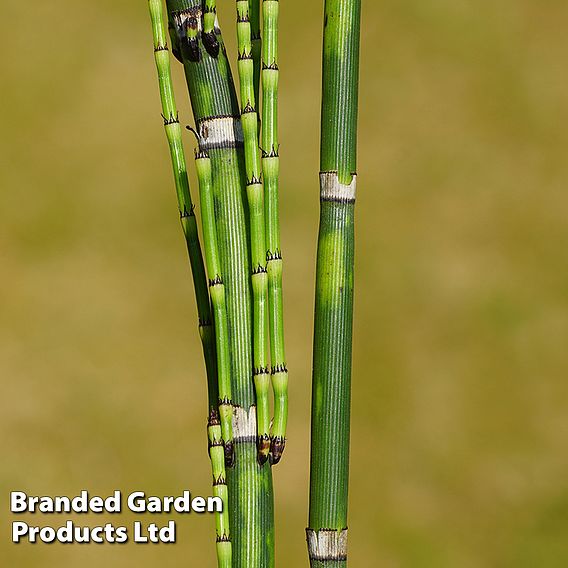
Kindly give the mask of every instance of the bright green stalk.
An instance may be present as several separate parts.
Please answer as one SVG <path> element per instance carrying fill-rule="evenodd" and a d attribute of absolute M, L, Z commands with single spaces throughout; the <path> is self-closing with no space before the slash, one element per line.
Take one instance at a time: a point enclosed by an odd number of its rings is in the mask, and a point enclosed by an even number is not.
<path fill-rule="evenodd" d="M 200 246 L 194 209 L 190 193 L 182 140 L 182 131 L 179 123 L 170 71 L 169 52 L 167 47 L 161 3 L 156 0 L 150 0 L 149 4 L 153 35 L 155 60 L 157 68 L 163 120 L 169 146 L 182 227 L 186 240 L 194 284 L 197 303 L 199 323 L 210 390 L 215 390 L 216 380 L 216 365 L 215 348 L 209 299 L 206 282 L 204 265 Z"/>
<path fill-rule="evenodd" d="M 221 498 L 224 505 L 223 512 L 215 514 L 216 530 L 216 547 L 218 563 L 218 568 L 232 568 L 232 549 L 230 531 L 228 506 L 229 502 L 226 477 L 224 444 L 221 424 L 219 419 L 219 415 L 216 409 L 212 409 L 209 416 L 208 425 L 209 453 L 212 465 L 213 483 L 213 492 L 214 496 Z"/>
<path fill-rule="evenodd" d="M 262 71 L 262 90 L 263 94 L 261 143 L 265 198 L 266 226 L 269 320 L 271 359 L 271 372 L 275 403 L 273 424 L 271 436 L 272 463 L 278 463 L 284 449 L 287 417 L 287 393 L 288 373 L 286 365 L 284 342 L 282 290 L 282 262 L 280 240 L 278 196 L 279 156 L 277 111 L 278 101 L 278 20 L 279 4 L 278 0 L 263 0 L 263 27 L 264 33 Z"/>
<path fill-rule="evenodd" d="M 260 4 L 261 0 L 249 0 L 249 7 L 251 31 L 252 54 L 254 71 L 253 72 L 253 77 L 255 100 L 258 104 L 259 98 L 260 74 L 261 66 L 261 55 L 262 43 L 260 25 Z"/>
<path fill-rule="evenodd" d="M 312 568 L 344 567 L 347 563 L 347 527 L 351 370 L 354 242 L 354 218 L 359 49 L 360 23 L 360 0 L 326 0 L 324 26 L 320 174 L 321 202 L 317 260 L 313 367 L 311 456 L 309 527 L 307 531 L 309 556 Z"/>
<path fill-rule="evenodd" d="M 215 339 L 213 335 L 209 298 L 206 285 L 205 271 L 199 242 L 194 209 L 190 194 L 182 138 L 171 77 L 169 55 L 166 39 L 163 10 L 161 0 L 149 0 L 149 6 L 153 36 L 155 59 L 157 70 L 164 123 L 170 150 L 182 226 L 188 249 L 197 302 L 201 336 L 206 364 L 209 399 L 209 419 L 208 432 L 213 478 L 214 493 L 223 499 L 224 509 L 223 513 L 215 513 L 217 534 L 217 555 L 219 568 L 231 568 L 231 546 L 228 527 L 226 508 L 228 504 L 228 497 L 222 486 L 225 476 L 223 449 L 220 458 L 218 447 L 222 443 L 216 408 L 218 396 Z"/>
<path fill-rule="evenodd" d="M 252 365 L 250 260 L 247 230 L 245 173 L 243 165 L 243 139 L 234 85 L 219 29 L 215 29 L 220 48 L 217 56 L 212 56 L 203 47 L 193 29 L 198 29 L 201 15 L 201 0 L 167 0 L 173 49 L 183 63 L 199 139 L 200 151 L 207 151 L 211 160 L 218 244 L 222 273 L 225 285 L 231 359 L 231 376 L 234 407 L 233 420 L 233 438 L 235 446 L 235 464 L 227 469 L 229 497 L 233 568 L 268 568 L 273 566 L 274 550 L 272 482 L 269 463 L 261 466 L 257 462 L 255 396 L 251 372 Z"/>
<path fill-rule="evenodd" d="M 203 43 L 207 50 L 212 56 L 216 57 L 219 52 L 219 44 L 217 40 L 215 30 L 216 16 L 216 0 L 205 0 L 203 19 Z"/>
<path fill-rule="evenodd" d="M 214 316 L 214 324 L 216 340 L 219 406 L 222 434 L 227 455 L 231 457 L 233 448 L 232 423 L 231 368 L 228 323 L 226 308 L 225 287 L 222 276 L 218 247 L 212 188 L 212 171 L 210 159 L 206 152 L 196 154 L 196 165 L 199 187 L 206 264 L 208 276 L 209 289 Z"/>
<path fill-rule="evenodd" d="M 250 222 L 253 302 L 253 376 L 256 390 L 257 414 L 258 455 L 261 465 L 267 460 L 270 448 L 270 418 L 268 393 L 270 384 L 270 372 L 268 367 L 266 330 L 267 322 L 267 279 L 263 188 L 261 178 L 261 164 L 258 145 L 258 115 L 255 107 L 254 76 L 254 63 L 252 55 L 251 30 L 249 10 L 249 0 L 237 0 L 238 67 L 240 82 L 241 106 L 242 110 L 241 117 L 244 139 L 245 163 Z"/>

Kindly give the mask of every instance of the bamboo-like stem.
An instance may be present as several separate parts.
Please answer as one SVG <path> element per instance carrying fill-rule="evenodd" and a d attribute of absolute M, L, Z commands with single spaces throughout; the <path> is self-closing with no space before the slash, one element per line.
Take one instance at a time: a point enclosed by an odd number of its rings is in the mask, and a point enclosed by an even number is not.
<path fill-rule="evenodd" d="M 215 32 L 215 24 L 217 16 L 216 13 L 216 0 L 205 0 L 203 18 L 203 32 L 202 37 L 204 46 L 211 55 L 215 57 L 219 54 L 219 44 Z"/>
<path fill-rule="evenodd" d="M 223 511 L 215 513 L 216 535 L 216 548 L 218 564 L 218 568 L 232 568 L 232 547 L 230 531 L 229 510 L 228 512 L 229 499 L 227 485 L 224 451 L 224 443 L 222 435 L 221 423 L 219 419 L 219 415 L 216 409 L 211 409 L 207 427 L 209 446 L 209 453 L 212 466 L 213 484 L 213 495 L 222 499 L 223 505 Z"/>
<path fill-rule="evenodd" d="M 209 291 L 213 310 L 216 341 L 218 384 L 219 410 L 222 435 L 227 455 L 232 456 L 233 447 L 232 424 L 231 367 L 228 324 L 226 305 L 225 287 L 222 275 L 217 236 L 212 185 L 212 173 L 211 162 L 208 154 L 204 151 L 196 154 L 196 166 L 199 188 L 205 257 L 208 276 Z"/>
<path fill-rule="evenodd" d="M 262 43 L 260 25 L 261 18 L 260 13 L 260 6 L 261 0 L 249 0 L 249 7 L 251 31 L 252 57 L 253 61 L 253 78 L 255 101 L 259 102 L 259 92 L 260 80 Z"/>
<path fill-rule="evenodd" d="M 222 498 L 224 505 L 224 511 L 215 513 L 218 568 L 231 568 L 231 546 L 226 508 L 228 499 L 225 482 L 225 470 L 223 445 L 217 410 L 218 389 L 215 339 L 213 335 L 209 296 L 207 290 L 205 271 L 190 192 L 182 140 L 182 132 L 180 127 L 171 77 L 169 54 L 166 39 L 165 22 L 161 0 L 149 0 L 149 6 L 152 28 L 155 59 L 157 70 L 163 118 L 170 151 L 181 220 L 189 255 L 197 303 L 201 337 L 206 365 L 209 400 L 209 420 L 208 425 L 209 451 L 212 467 L 214 494 Z"/>
<path fill-rule="evenodd" d="M 271 459 L 274 464 L 280 460 L 285 444 L 288 405 L 287 394 L 288 373 L 286 363 L 284 342 L 282 289 L 282 261 L 280 239 L 278 193 L 279 159 L 278 126 L 278 80 L 279 76 L 278 59 L 278 22 L 279 4 L 278 0 L 264 0 L 262 6 L 264 38 L 262 52 L 262 91 L 263 95 L 261 141 L 263 174 L 264 180 L 266 229 L 269 319 L 270 350 L 271 358 L 271 375 L 274 394 L 274 419 L 271 435 Z"/>
<path fill-rule="evenodd" d="M 246 188 L 243 155 L 243 136 L 235 90 L 220 32 L 216 26 L 215 33 L 220 47 L 217 56 L 206 50 L 200 40 L 201 0 L 167 0 L 170 30 L 174 52 L 183 63 L 198 134 L 200 151 L 206 151 L 211 160 L 214 203 L 221 271 L 225 285 L 231 361 L 231 383 L 234 406 L 233 415 L 234 465 L 227 469 L 233 568 L 270 568 L 274 563 L 273 507 L 271 472 L 269 465 L 260 466 L 257 460 L 255 395 L 252 377 L 251 298 L 250 265 L 246 211 Z"/>
<path fill-rule="evenodd" d="M 356 144 L 360 19 L 360 0 L 325 0 L 320 171 L 320 192 L 321 198 L 317 261 L 313 367 L 310 494 L 309 526 L 307 530 L 308 550 L 312 568 L 334 568 L 347 565 L 347 527 L 352 334 L 354 238 L 354 212 L 356 172 Z"/>
<path fill-rule="evenodd" d="M 241 107 L 241 120 L 244 138 L 244 147 L 251 240 L 252 281 L 253 297 L 253 375 L 256 392 L 257 415 L 258 457 L 260 465 L 267 461 L 270 448 L 270 421 L 269 400 L 270 374 L 267 358 L 267 280 L 263 186 L 261 178 L 261 164 L 258 143 L 258 119 L 254 88 L 254 64 L 252 52 L 249 0 L 236 0 L 237 12 L 238 68 L 240 83 Z"/>

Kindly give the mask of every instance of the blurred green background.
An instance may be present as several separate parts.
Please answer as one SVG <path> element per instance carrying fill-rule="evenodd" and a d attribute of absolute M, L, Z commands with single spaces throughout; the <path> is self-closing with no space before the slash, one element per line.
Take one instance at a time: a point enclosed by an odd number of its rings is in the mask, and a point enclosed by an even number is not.
<path fill-rule="evenodd" d="M 396 568 L 548 568 L 568 566 L 568 263 L 568 152 L 567 3 L 563 1 L 385 0 L 364 3 L 362 33 L 350 533 L 350 565 Z M 161 121 L 146 1 L 19 2 L 4 0 L 0 22 L 3 49 L 0 160 L 0 400 L 2 565 L 19 567 L 214 566 L 213 517 L 178 517 L 178 544 L 171 546 L 119 546 L 11 545 L 7 492 L 18 489 L 34 494 L 74 494 L 84 487 L 94 494 L 138 490 L 164 495 L 187 488 L 200 495 L 211 492 L 205 434 L 205 386 L 194 302 Z M 291 373 L 289 441 L 284 461 L 275 469 L 278 565 L 307 566 L 303 531 L 307 520 L 311 343 L 318 194 L 319 99 L 322 2 L 281 2 L 281 165 L 287 347 Z M 234 60 L 233 4 L 220 2 L 220 19 Z M 183 78 L 175 65 L 182 122 L 192 122 Z M 33 516 L 29 522 L 57 524 L 64 519 Z M 91 515 L 76 522 L 95 524 L 105 520 Z M 191 157 L 192 139 L 186 136 L 186 151 Z"/>

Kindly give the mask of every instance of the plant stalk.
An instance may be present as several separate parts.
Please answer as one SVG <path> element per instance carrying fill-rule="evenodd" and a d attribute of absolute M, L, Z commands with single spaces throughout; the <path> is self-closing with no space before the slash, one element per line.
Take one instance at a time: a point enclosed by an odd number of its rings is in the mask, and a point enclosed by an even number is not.
<path fill-rule="evenodd" d="M 282 260 L 280 238 L 278 192 L 279 162 L 278 121 L 278 81 L 279 77 L 278 56 L 278 24 L 279 4 L 278 0 L 264 0 L 262 6 L 264 39 L 262 47 L 262 91 L 263 95 L 261 141 L 265 202 L 268 290 L 269 329 L 271 364 L 271 378 L 274 395 L 274 419 L 271 434 L 271 457 L 273 465 L 278 463 L 284 450 L 285 442 L 288 406 L 287 390 L 288 380 L 284 342 L 282 287 Z"/>
<path fill-rule="evenodd" d="M 334 568 L 347 566 L 347 529 L 350 411 L 353 300 L 354 256 L 354 214 L 356 175 L 356 148 L 360 23 L 360 0 L 326 0 L 324 26 L 320 169 L 320 220 L 317 257 L 313 367 L 309 527 L 307 531 L 308 551 L 312 568 Z"/>
<path fill-rule="evenodd" d="M 270 371 L 268 366 L 267 337 L 266 333 L 268 316 L 267 305 L 268 276 L 266 266 L 266 253 L 263 186 L 261 176 L 261 164 L 258 140 L 258 116 L 256 108 L 254 77 L 254 65 L 249 4 L 249 0 L 236 0 L 237 12 L 238 67 L 241 101 L 241 121 L 243 130 L 246 179 L 250 225 L 252 269 L 251 274 L 253 297 L 253 375 L 256 392 L 257 414 L 258 458 L 260 465 L 267 461 L 270 448 L 270 414 L 269 403 Z"/>
<path fill-rule="evenodd" d="M 251 296 L 249 241 L 250 231 L 248 222 L 246 177 L 243 153 L 243 133 L 235 90 L 220 30 L 215 26 L 214 31 L 218 50 L 212 49 L 212 43 L 202 32 L 202 4 L 200 0 L 167 0 L 170 31 L 174 53 L 183 64 L 196 126 L 200 153 L 206 152 L 210 158 L 218 249 L 225 292 L 229 338 L 233 408 L 232 424 L 234 447 L 234 463 L 227 467 L 233 568 L 262 568 L 274 566 L 274 538 L 272 480 L 269 463 L 262 466 L 258 463 L 256 443 L 257 436 L 255 394 L 253 378 Z"/>
<path fill-rule="evenodd" d="M 223 444 L 217 407 L 218 391 L 218 374 L 217 357 L 219 353 L 216 348 L 211 316 L 210 303 L 206 282 L 204 265 L 198 236 L 196 219 L 190 192 L 182 140 L 182 132 L 179 122 L 171 75 L 169 56 L 166 39 L 165 20 L 161 0 L 148 0 L 152 27 L 154 50 L 162 108 L 162 115 L 169 146 L 181 220 L 189 255 L 197 303 L 200 331 L 206 365 L 209 401 L 208 437 L 213 479 L 213 491 L 215 495 L 221 497 L 224 504 L 228 504 Z M 227 512 L 225 507 L 222 513 L 215 512 L 218 568 L 231 568 L 231 546 Z"/>

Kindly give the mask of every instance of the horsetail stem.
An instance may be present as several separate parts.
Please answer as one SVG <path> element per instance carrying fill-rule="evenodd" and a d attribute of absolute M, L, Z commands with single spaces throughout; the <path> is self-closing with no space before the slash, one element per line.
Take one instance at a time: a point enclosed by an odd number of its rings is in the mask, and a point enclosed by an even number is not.
<path fill-rule="evenodd" d="M 287 418 L 287 392 L 288 374 L 285 355 L 283 325 L 282 281 L 282 262 L 280 240 L 278 195 L 279 155 L 277 110 L 278 102 L 278 22 L 279 4 L 278 0 L 263 0 L 262 6 L 264 38 L 262 52 L 262 91 L 263 95 L 261 141 L 263 175 L 265 198 L 268 289 L 269 325 L 272 386 L 274 393 L 274 420 L 271 435 L 271 457 L 274 464 L 278 463 L 284 450 Z"/>
<path fill-rule="evenodd" d="M 254 77 L 254 63 L 252 54 L 251 31 L 249 8 L 249 0 L 236 0 L 237 12 L 238 68 L 240 83 L 241 105 L 241 120 L 244 138 L 245 165 L 250 222 L 253 302 L 253 375 L 256 392 L 257 412 L 258 460 L 262 464 L 267 460 L 270 448 L 270 418 L 268 393 L 270 384 L 270 372 L 268 368 L 266 327 L 267 323 L 267 281 L 263 187 L 261 177 L 261 167 L 258 143 L 258 118 L 255 106 Z"/>
<path fill-rule="evenodd" d="M 312 568 L 344 567 L 347 563 L 347 528 L 352 332 L 353 301 L 354 221 L 358 79 L 360 23 L 360 0 L 325 0 L 320 172 L 320 221 L 317 258 L 312 397 L 312 418 L 309 527 L 307 531 L 308 551 Z"/>
<path fill-rule="evenodd" d="M 235 451 L 235 464 L 227 470 L 232 547 L 233 568 L 270 568 L 274 561 L 274 530 L 271 470 L 269 464 L 259 465 L 257 459 L 255 393 L 251 378 L 252 356 L 249 251 L 247 231 L 245 171 L 243 165 L 243 136 L 235 90 L 220 31 L 216 25 L 214 30 L 220 47 L 218 55 L 213 57 L 198 40 L 196 46 L 191 44 L 190 29 L 199 27 L 202 13 L 201 0 L 167 0 L 171 36 L 175 54 L 183 63 L 199 140 L 200 151 L 206 151 L 211 158 L 213 189 L 219 252 L 226 296 L 231 360 L 232 393 L 234 402 L 233 421 L 233 436 Z"/>
<path fill-rule="evenodd" d="M 217 376 L 215 347 L 209 298 L 206 281 L 204 264 L 200 246 L 193 203 L 191 198 L 182 139 L 182 131 L 180 126 L 171 77 L 169 56 L 164 25 L 164 18 L 161 1 L 149 0 L 149 6 L 152 28 L 155 60 L 157 71 L 164 126 L 168 142 L 176 190 L 181 223 L 187 246 L 196 298 L 200 332 L 207 372 L 210 406 L 216 404 L 217 396 Z"/>
<path fill-rule="evenodd" d="M 218 564 L 218 568 L 231 568 L 232 564 L 232 549 L 230 531 L 228 505 L 229 501 L 228 494 L 226 476 L 224 450 L 224 446 L 222 434 L 222 428 L 217 410 L 213 408 L 210 412 L 207 431 L 208 431 L 209 451 L 210 459 L 212 464 L 213 484 L 213 495 L 220 498 L 224 504 L 222 512 L 216 514 L 215 518 L 216 530 L 216 545 Z"/>
<path fill-rule="evenodd" d="M 198 152 L 195 159 L 199 188 L 205 257 L 208 276 L 209 291 L 213 310 L 216 341 L 219 405 L 219 412 L 223 439 L 225 443 L 225 454 L 227 458 L 227 463 L 231 464 L 233 455 L 232 417 L 231 374 L 231 365 L 229 348 L 228 325 L 226 308 L 225 287 L 222 276 L 218 247 L 212 187 L 212 171 L 210 158 L 206 152 Z"/>
<path fill-rule="evenodd" d="M 217 372 L 215 340 L 213 334 L 210 307 L 202 255 L 198 237 L 196 220 L 190 194 L 182 138 L 171 77 L 169 54 L 167 46 L 163 9 L 161 0 L 149 0 L 149 8 L 152 26 L 155 60 L 157 69 L 162 111 L 170 152 L 182 225 L 189 253 L 200 322 L 200 331 L 206 364 L 209 396 L 209 416 L 208 427 L 209 449 L 213 478 L 213 492 L 223 500 L 224 505 L 223 512 L 215 512 L 218 568 L 231 568 L 232 560 L 228 515 L 226 510 L 228 499 L 225 477 L 224 450 L 216 405 L 218 397 Z"/>
<path fill-rule="evenodd" d="M 260 78 L 261 62 L 261 50 L 262 43 L 260 25 L 261 18 L 260 13 L 260 4 L 261 0 L 249 0 L 249 8 L 251 31 L 252 54 L 253 62 L 253 79 L 255 100 L 258 105 L 259 97 Z"/>
<path fill-rule="evenodd" d="M 205 0 L 203 18 L 203 43 L 208 52 L 215 58 L 219 52 L 219 44 L 215 32 L 215 25 L 217 16 L 216 13 L 216 0 Z"/>

